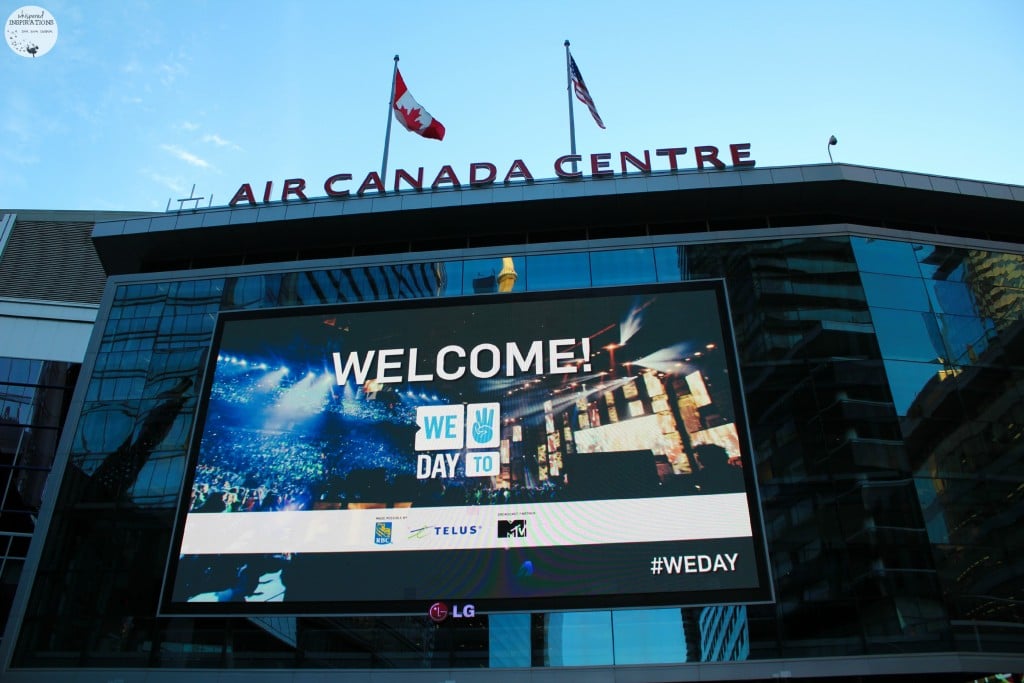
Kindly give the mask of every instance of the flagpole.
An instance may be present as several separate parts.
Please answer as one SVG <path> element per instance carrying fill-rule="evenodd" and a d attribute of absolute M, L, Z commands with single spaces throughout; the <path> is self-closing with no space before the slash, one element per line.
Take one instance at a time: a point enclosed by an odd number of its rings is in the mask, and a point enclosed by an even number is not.
<path fill-rule="evenodd" d="M 394 69 L 388 104 L 388 114 L 383 155 L 380 178 L 382 183 L 387 184 L 386 173 L 388 158 L 391 125 L 392 123 L 393 109 L 399 54 L 394 55 Z"/>
<path fill-rule="evenodd" d="M 573 96 L 573 92 L 570 63 L 571 58 L 569 49 L 570 43 L 566 38 L 564 43 L 566 55 L 567 89 L 569 117 L 570 145 L 570 153 L 575 156 L 576 154 L 576 147 L 574 123 Z M 575 174 L 576 171 L 576 161 L 572 161 L 572 169 Z"/>

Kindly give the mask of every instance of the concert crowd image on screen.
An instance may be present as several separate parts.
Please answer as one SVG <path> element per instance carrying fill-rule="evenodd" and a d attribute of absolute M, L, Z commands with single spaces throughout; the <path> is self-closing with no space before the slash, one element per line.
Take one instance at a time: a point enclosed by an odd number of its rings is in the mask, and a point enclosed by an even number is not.
<path fill-rule="evenodd" d="M 421 613 L 435 600 L 469 600 L 489 611 L 765 601 L 771 599 L 751 457 L 723 282 L 708 281 L 652 286 L 221 314 L 211 353 L 161 608 L 164 614 L 291 613 L 379 614 Z"/>

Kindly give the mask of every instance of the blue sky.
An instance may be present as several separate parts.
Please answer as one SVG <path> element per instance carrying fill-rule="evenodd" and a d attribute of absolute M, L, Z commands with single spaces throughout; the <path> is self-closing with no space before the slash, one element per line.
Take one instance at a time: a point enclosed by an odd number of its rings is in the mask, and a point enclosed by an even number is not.
<path fill-rule="evenodd" d="M 444 142 L 420 138 L 398 127 L 393 128 L 389 169 L 424 167 L 428 180 L 449 163 L 465 183 L 471 161 L 492 161 L 502 173 L 519 157 L 537 177 L 553 177 L 552 161 L 569 150 L 563 40 L 567 39 L 608 129 L 598 130 L 581 104 L 576 107 L 577 147 L 582 154 L 749 142 L 759 167 L 827 162 L 828 135 L 836 134 L 835 161 L 1024 185 L 1024 142 L 1019 129 L 1024 107 L 1024 2 L 682 2 L 520 2 L 376 3 L 250 0 L 110 1 L 31 0 L 54 14 L 60 32 L 50 53 L 30 60 L 0 44 L 0 208 L 164 211 L 170 198 L 185 197 L 195 182 L 196 192 L 224 206 L 241 184 L 307 178 L 314 196 L 325 178 L 346 171 L 358 180 L 380 167 L 394 53 L 412 95 L 448 128 Z M 0 0 L 0 20 L 25 3 Z"/>

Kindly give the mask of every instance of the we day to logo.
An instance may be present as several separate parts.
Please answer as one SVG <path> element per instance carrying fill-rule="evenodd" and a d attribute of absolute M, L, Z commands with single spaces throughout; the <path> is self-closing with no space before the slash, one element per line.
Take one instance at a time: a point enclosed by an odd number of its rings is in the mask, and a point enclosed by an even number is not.
<path fill-rule="evenodd" d="M 449 452 L 423 453 L 423 451 L 457 451 L 466 448 L 464 473 L 467 477 L 496 476 L 500 470 L 500 457 L 498 451 L 482 451 L 473 449 L 496 448 L 500 442 L 500 403 L 493 402 L 462 405 L 421 406 L 417 408 L 416 423 L 419 428 L 415 436 L 414 449 L 420 452 L 417 458 L 417 479 L 455 477 L 460 452 Z"/>

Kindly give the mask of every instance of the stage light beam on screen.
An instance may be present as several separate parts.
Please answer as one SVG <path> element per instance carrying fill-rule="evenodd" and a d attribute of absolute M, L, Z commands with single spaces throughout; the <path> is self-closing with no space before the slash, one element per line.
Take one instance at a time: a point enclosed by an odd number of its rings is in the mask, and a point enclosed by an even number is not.
<path fill-rule="evenodd" d="M 676 374 L 689 368 L 679 366 L 680 360 L 686 357 L 687 351 L 691 345 L 687 342 L 683 342 L 659 350 L 640 358 L 630 361 L 632 365 L 649 368 L 669 374 Z"/>
<path fill-rule="evenodd" d="M 619 346 L 623 345 L 637 333 L 641 329 L 643 321 L 643 309 L 647 307 L 645 306 L 634 306 L 629 312 L 626 318 L 621 322 L 619 327 L 620 335 Z"/>
<path fill-rule="evenodd" d="M 272 410 L 271 422 L 276 423 L 280 421 L 294 421 L 306 419 L 322 412 L 327 404 L 334 384 L 334 377 L 328 373 L 317 375 L 310 371 L 305 377 L 286 390 Z"/>

